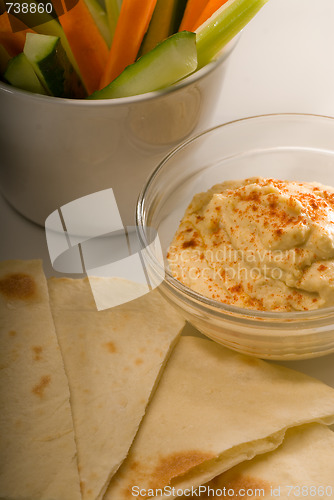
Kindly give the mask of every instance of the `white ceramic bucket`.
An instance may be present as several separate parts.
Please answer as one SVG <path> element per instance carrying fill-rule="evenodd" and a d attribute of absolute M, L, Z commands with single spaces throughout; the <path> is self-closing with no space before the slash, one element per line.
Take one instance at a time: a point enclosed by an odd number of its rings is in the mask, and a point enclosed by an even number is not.
<path fill-rule="evenodd" d="M 113 188 L 124 225 L 133 224 L 137 197 L 148 175 L 170 149 L 200 129 L 203 130 L 211 115 L 221 89 L 227 58 L 234 46 L 234 41 L 225 50 L 218 60 L 211 63 L 173 87 L 159 91 L 134 97 L 100 101 L 62 99 L 34 94 L 16 89 L 0 82 L 0 188 L 3 195 L 14 208 L 30 220 L 42 225 L 49 214 L 61 206 L 75 199 L 106 188 Z"/>

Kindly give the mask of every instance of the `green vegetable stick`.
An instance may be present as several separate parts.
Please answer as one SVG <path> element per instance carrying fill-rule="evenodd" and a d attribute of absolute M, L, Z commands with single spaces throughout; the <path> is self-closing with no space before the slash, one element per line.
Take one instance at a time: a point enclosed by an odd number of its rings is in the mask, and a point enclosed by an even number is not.
<path fill-rule="evenodd" d="M 11 84 L 17 88 L 40 94 L 47 95 L 46 91 L 40 82 L 35 72 L 33 67 L 28 60 L 23 52 L 16 56 L 11 59 L 4 74 L 4 78 Z"/>
<path fill-rule="evenodd" d="M 109 25 L 110 32 L 111 36 L 111 42 L 112 40 L 115 32 L 116 26 L 120 12 L 122 2 L 119 0 L 105 0 L 105 3 L 107 14 Z"/>
<path fill-rule="evenodd" d="M 66 36 L 59 22 L 46 12 L 38 13 L 38 8 L 39 2 L 34 0 L 26 0 L 29 6 L 28 12 L 26 13 L 24 18 L 21 19 L 24 22 L 36 32 L 42 34 L 55 36 L 60 37 L 62 45 L 68 57 L 76 71 L 82 82 L 82 78 L 76 61 L 73 54 Z M 20 14 L 16 14 L 16 17 L 21 18 Z M 33 6 L 35 8 L 33 11 Z"/>
<path fill-rule="evenodd" d="M 244 27 L 264 5 L 269 0 L 229 0 L 221 7 L 204 23 L 196 30 L 196 38 L 198 61 L 198 68 L 202 67 L 211 61 L 231 39 L 241 31 Z"/>
<path fill-rule="evenodd" d="M 158 44 L 155 48 L 141 57 L 134 63 L 128 66 L 119 76 L 103 89 L 95 92 L 87 98 L 89 99 L 107 99 L 131 96 L 154 91 L 171 85 L 188 75 L 196 70 L 197 64 L 196 38 L 195 33 L 185 31 L 176 33 Z"/>
<path fill-rule="evenodd" d="M 109 48 L 111 44 L 111 36 L 107 14 L 106 12 L 97 0 L 84 0 L 84 1 L 100 32 L 107 44 Z"/>

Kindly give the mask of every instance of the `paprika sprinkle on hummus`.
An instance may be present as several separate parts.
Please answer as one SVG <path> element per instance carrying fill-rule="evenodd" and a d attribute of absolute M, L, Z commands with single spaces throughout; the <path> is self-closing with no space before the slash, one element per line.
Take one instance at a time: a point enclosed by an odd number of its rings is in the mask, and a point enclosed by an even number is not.
<path fill-rule="evenodd" d="M 228 304 L 251 309 L 282 312 L 311 310 L 334 305 L 334 188 L 315 183 L 288 181 L 258 177 L 254 177 L 245 180 L 227 181 L 212 187 L 208 192 L 196 194 L 187 209 L 168 251 L 170 269 L 174 277 L 195 291 L 209 298 Z"/>

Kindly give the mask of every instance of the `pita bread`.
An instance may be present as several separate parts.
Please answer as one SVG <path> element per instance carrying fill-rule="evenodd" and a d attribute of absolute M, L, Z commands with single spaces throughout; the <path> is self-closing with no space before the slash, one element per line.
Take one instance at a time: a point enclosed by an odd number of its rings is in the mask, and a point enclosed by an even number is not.
<path fill-rule="evenodd" d="M 46 282 L 40 261 L 8 261 L 0 263 L 0 388 L 2 407 L 0 414 L 0 498 L 32 500 L 81 500 L 72 417 L 70 408 L 68 384 L 50 310 Z"/>
<path fill-rule="evenodd" d="M 240 498 L 240 492 L 247 491 L 247 498 L 260 497 L 264 499 L 272 499 L 276 497 L 285 500 L 297 497 L 318 498 L 334 497 L 334 433 L 325 426 L 318 424 L 309 424 L 288 430 L 281 446 L 272 452 L 261 455 L 248 462 L 244 462 L 214 479 L 202 488 L 200 498 L 221 498 L 220 490 L 230 490 L 229 498 Z"/>
<path fill-rule="evenodd" d="M 102 498 L 109 481 L 125 458 L 145 411 L 146 406 L 157 379 L 171 348 L 184 325 L 184 321 L 176 313 L 160 296 L 159 292 L 155 290 L 137 299 L 113 308 L 101 311 L 97 311 L 88 279 L 50 279 L 49 284 L 51 306 L 69 382 L 83 498 L 87 500 Z M 120 294 L 135 290 L 138 285 L 118 279 L 118 289 Z M 114 285 L 114 278 L 95 278 L 99 283 L 102 279 L 106 290 Z M 90 282 L 95 279 L 90 277 Z"/>
<path fill-rule="evenodd" d="M 184 489 L 198 486 L 245 460 L 252 459 L 255 455 L 275 449 L 282 441 L 287 428 L 311 422 L 330 424 L 334 422 L 334 390 L 321 382 L 289 369 L 233 352 L 211 341 L 194 337 L 182 337 L 173 352 L 126 460 L 110 484 L 105 496 L 105 500 L 123 500 L 133 498 L 134 485 L 147 491 L 147 496 L 141 494 L 141 498 L 149 498 L 158 490 L 160 496 L 165 485 Z"/>

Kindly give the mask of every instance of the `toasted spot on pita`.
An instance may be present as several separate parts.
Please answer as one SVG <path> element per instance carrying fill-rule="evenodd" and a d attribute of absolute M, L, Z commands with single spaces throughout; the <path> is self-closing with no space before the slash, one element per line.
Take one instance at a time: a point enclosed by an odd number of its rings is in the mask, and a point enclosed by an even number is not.
<path fill-rule="evenodd" d="M 245 365 L 257 367 L 261 365 L 261 360 L 257 358 L 249 356 L 250 357 L 242 357 L 242 361 L 243 361 Z"/>
<path fill-rule="evenodd" d="M 51 376 L 49 375 L 44 375 L 46 376 L 42 376 L 39 383 L 33 387 L 32 392 L 38 396 L 42 398 L 44 396 L 44 392 L 47 386 L 50 384 L 51 380 Z"/>
<path fill-rule="evenodd" d="M 206 461 L 216 457 L 211 453 L 206 453 L 199 450 L 190 450 L 185 452 L 175 453 L 160 458 L 158 464 L 152 473 L 152 488 L 158 488 L 167 484 L 169 484 L 172 479 L 187 472 L 191 469 L 201 464 Z"/>
<path fill-rule="evenodd" d="M 7 361 L 11 362 L 15 362 L 19 357 L 20 355 L 20 351 L 22 348 L 22 344 L 18 343 L 16 344 L 14 344 L 12 349 L 11 350 L 7 359 Z"/>
<path fill-rule="evenodd" d="M 13 330 L 10 330 L 8 333 L 9 336 L 16 336 L 17 332 Z"/>
<path fill-rule="evenodd" d="M 130 467 L 131 470 L 137 471 L 140 467 L 140 465 L 138 461 L 134 461 L 132 462 L 131 462 L 129 467 Z"/>
<path fill-rule="evenodd" d="M 107 351 L 111 353 L 116 353 L 117 351 L 117 349 L 115 345 L 112 341 L 105 343 L 104 345 Z"/>
<path fill-rule="evenodd" d="M 122 493 L 124 498 L 131 498 L 133 496 L 132 493 L 132 489 L 134 485 L 135 487 L 134 483 L 131 487 L 127 487 L 123 489 Z M 144 498 L 146 497 L 141 497 Z"/>
<path fill-rule="evenodd" d="M 21 428 L 23 423 L 21 419 L 17 419 L 15 422 L 15 424 L 14 424 L 16 429 L 20 429 Z"/>
<path fill-rule="evenodd" d="M 137 365 L 139 365 L 143 363 L 143 359 L 141 358 L 136 358 L 135 363 Z"/>
<path fill-rule="evenodd" d="M 41 354 L 43 350 L 42 346 L 34 346 L 33 345 L 32 350 L 34 354 L 34 355 L 33 359 L 36 361 L 40 361 L 42 359 L 42 355 Z"/>
<path fill-rule="evenodd" d="M 8 299 L 28 300 L 34 298 L 36 294 L 36 284 L 33 278 L 27 274 L 21 273 L 14 273 L 6 276 L 0 280 L 0 293 Z"/>

